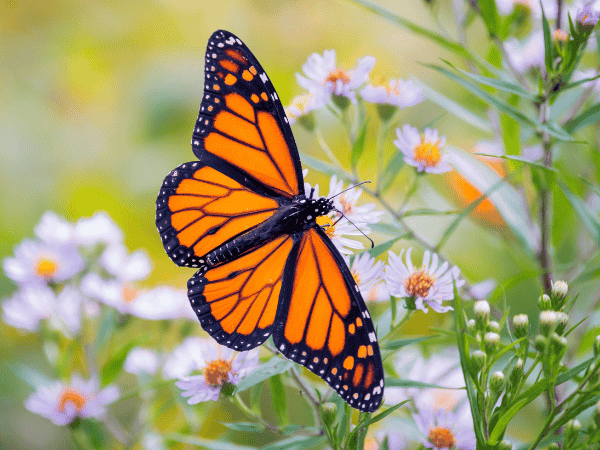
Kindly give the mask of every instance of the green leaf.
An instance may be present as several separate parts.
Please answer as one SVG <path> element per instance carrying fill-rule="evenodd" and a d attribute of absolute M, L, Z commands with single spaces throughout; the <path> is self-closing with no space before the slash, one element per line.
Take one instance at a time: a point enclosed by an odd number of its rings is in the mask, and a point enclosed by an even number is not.
<path fill-rule="evenodd" d="M 397 404 L 389 408 L 383 412 L 371 417 L 363 423 L 361 423 L 357 426 L 366 427 L 383 419 L 402 406 L 408 402 L 413 400 L 409 399 Z"/>
<path fill-rule="evenodd" d="M 394 181 L 400 170 L 404 165 L 404 157 L 399 151 L 395 151 L 392 155 L 385 168 L 381 176 L 380 182 L 380 186 L 377 187 L 381 193 L 386 192 L 390 188 Z"/>
<path fill-rule="evenodd" d="M 291 424 L 283 427 L 280 430 L 283 435 L 289 434 L 293 434 L 299 432 L 305 432 L 317 434 L 321 432 L 323 428 L 317 427 L 309 427 L 302 425 Z"/>
<path fill-rule="evenodd" d="M 399 233 L 403 233 L 403 231 L 398 225 L 386 223 L 380 223 L 369 224 L 369 228 L 376 232 L 394 236 L 398 235 Z"/>
<path fill-rule="evenodd" d="M 593 363 L 595 358 L 589 358 L 589 359 L 566 371 L 560 374 L 556 379 L 556 385 L 561 384 L 575 377 L 581 372 L 589 367 Z"/>
<path fill-rule="evenodd" d="M 103 428 L 101 424 L 95 420 L 91 419 L 85 419 L 80 422 L 79 426 L 81 430 L 85 432 L 85 434 L 88 438 L 91 445 L 96 449 L 102 449 L 106 448 L 106 433 Z"/>
<path fill-rule="evenodd" d="M 385 343 L 382 347 L 383 350 L 397 350 L 401 348 L 409 345 L 413 345 L 426 340 L 433 338 L 438 337 L 438 335 L 432 335 L 426 336 L 421 337 L 411 338 L 402 339 Z"/>
<path fill-rule="evenodd" d="M 461 210 L 442 211 L 431 209 L 421 208 L 423 209 L 417 209 L 404 212 L 402 215 L 403 218 L 407 217 L 416 216 L 432 215 L 436 216 L 451 215 L 461 214 Z"/>
<path fill-rule="evenodd" d="M 420 87 L 423 93 L 428 99 L 456 117 L 486 133 L 491 134 L 493 129 L 487 120 L 468 110 L 458 103 L 441 94 L 415 78 L 411 78 L 411 81 Z"/>
<path fill-rule="evenodd" d="M 237 445 L 230 442 L 207 439 L 204 438 L 176 433 L 170 433 L 163 436 L 165 440 L 188 444 L 212 450 L 255 450 L 256 447 Z"/>
<path fill-rule="evenodd" d="M 397 241 L 406 237 L 410 234 L 408 233 L 404 233 L 387 241 L 372 248 L 373 249 L 366 250 L 370 255 L 371 257 L 375 258 L 385 252 L 389 250 Z"/>
<path fill-rule="evenodd" d="M 509 160 L 516 161 L 530 165 L 536 168 L 555 173 L 559 173 L 557 169 L 553 167 L 548 167 L 541 163 L 536 161 L 532 161 L 522 156 L 516 155 L 499 155 L 480 153 L 472 153 L 475 155 L 485 156 L 488 157 L 499 158 Z"/>
<path fill-rule="evenodd" d="M 291 368 L 295 364 L 291 361 L 274 356 L 268 362 L 261 365 L 254 371 L 250 374 L 242 379 L 236 387 L 234 393 L 240 393 L 251 387 L 268 379 L 275 375 L 281 374 Z"/>
<path fill-rule="evenodd" d="M 511 155 L 519 155 L 521 152 L 520 131 L 520 127 L 517 121 L 505 114 L 501 114 L 500 119 L 502 130 L 502 139 L 506 150 L 506 154 Z M 513 106 L 518 105 L 519 97 L 513 94 L 509 99 L 509 103 Z"/>
<path fill-rule="evenodd" d="M 455 147 L 446 146 L 446 150 L 451 158 L 453 168 L 479 191 L 487 195 L 516 236 L 530 253 L 534 254 L 535 245 L 526 219 L 527 215 L 520 200 L 520 195 L 515 188 L 503 179 L 492 169 L 488 165 L 464 151 Z M 460 215 L 454 221 L 445 232 L 439 244 L 446 241 L 457 226 L 479 203 L 471 205 Z"/>
<path fill-rule="evenodd" d="M 582 84 L 597 80 L 599 77 L 600 79 L 600 74 L 593 77 L 587 78 L 582 79 L 574 82 L 569 83 L 563 87 L 561 88 L 561 92 L 578 86 Z"/>
<path fill-rule="evenodd" d="M 569 133 L 574 133 L 581 128 L 585 127 L 589 125 L 597 124 L 600 120 L 600 102 L 598 102 L 569 121 L 564 125 L 564 129 Z"/>
<path fill-rule="evenodd" d="M 301 436 L 295 436 L 281 440 L 265 446 L 261 447 L 261 450 L 301 450 L 312 447 L 316 446 L 321 443 L 325 442 L 325 437 L 321 437 L 305 436 L 299 435 Z"/>
<path fill-rule="evenodd" d="M 595 241 L 600 247 L 600 224 L 595 216 L 590 212 L 588 207 L 583 200 L 573 194 L 571 190 L 566 185 L 559 181 L 559 185 L 575 211 L 577 213 Z"/>
<path fill-rule="evenodd" d="M 106 344 L 108 342 L 114 331 L 116 326 L 116 310 L 113 308 L 104 308 L 102 313 L 100 325 L 97 334 L 95 343 L 96 351 L 100 351 Z"/>
<path fill-rule="evenodd" d="M 600 399 L 600 394 L 592 397 L 587 396 L 581 397 L 583 401 L 575 403 L 569 410 L 568 414 L 566 413 L 555 423 L 552 429 L 554 430 L 559 428 L 565 425 L 569 420 L 573 419 L 579 415 L 579 414 L 595 405 Z"/>
<path fill-rule="evenodd" d="M 499 24 L 499 17 L 496 5 L 495 0 L 479 0 L 478 3 L 482 18 L 485 24 L 487 29 L 490 36 L 496 36 Z"/>
<path fill-rule="evenodd" d="M 359 133 L 352 147 L 351 160 L 351 167 L 355 168 L 365 148 L 365 144 L 369 120 L 366 120 L 363 124 Z"/>
<path fill-rule="evenodd" d="M 540 1 L 540 3 L 542 14 L 543 33 L 544 39 L 545 59 L 546 71 L 549 75 L 553 73 L 553 45 L 552 38 L 549 25 L 544 11 L 543 6 Z"/>
<path fill-rule="evenodd" d="M 122 369 L 127 356 L 131 350 L 142 342 L 146 342 L 150 339 L 148 335 L 143 339 L 136 339 L 123 346 L 117 351 L 111 354 L 108 360 L 102 368 L 101 371 L 101 382 L 102 386 L 105 386 L 112 382 Z"/>
<path fill-rule="evenodd" d="M 460 85 L 492 106 L 516 120 L 520 124 L 532 128 L 538 128 L 559 139 L 566 141 L 573 141 L 572 136 L 556 124 L 542 124 L 534 118 L 529 117 L 503 101 L 477 86 L 442 67 L 434 65 L 426 64 L 425 66 L 444 74 Z"/>
<path fill-rule="evenodd" d="M 492 445 L 496 445 L 502 437 L 507 426 L 511 419 L 525 406 L 530 403 L 538 397 L 548 388 L 549 384 L 546 379 L 542 378 L 536 383 L 513 400 L 509 408 L 501 413 L 498 420 L 490 433 L 489 444 Z"/>
<path fill-rule="evenodd" d="M 415 388 L 424 388 L 447 389 L 460 390 L 464 389 L 463 387 L 457 388 L 450 387 L 446 387 L 434 384 L 427 383 L 414 380 L 399 379 L 390 377 L 386 377 L 385 382 L 385 387 L 392 387 Z"/>
<path fill-rule="evenodd" d="M 272 400 L 274 411 L 277 421 L 280 426 L 284 426 L 290 423 L 289 421 L 285 391 L 281 375 L 275 375 L 270 378 L 271 390 L 272 396 Z"/>
<path fill-rule="evenodd" d="M 28 366 L 22 364 L 16 363 L 11 363 L 4 361 L 5 365 L 20 379 L 31 387 L 35 389 L 41 386 L 46 386 L 52 383 L 53 381 L 51 378 L 40 372 Z"/>
<path fill-rule="evenodd" d="M 335 174 L 340 177 L 340 170 L 336 166 L 332 164 L 313 157 L 302 152 L 301 151 L 301 156 L 302 162 L 309 166 L 311 168 L 320 172 L 331 176 Z"/>
<path fill-rule="evenodd" d="M 264 426 L 260 424 L 251 422 L 236 422 L 230 423 L 226 422 L 222 422 L 216 421 L 226 427 L 236 431 L 251 432 L 261 432 L 265 430 Z"/>

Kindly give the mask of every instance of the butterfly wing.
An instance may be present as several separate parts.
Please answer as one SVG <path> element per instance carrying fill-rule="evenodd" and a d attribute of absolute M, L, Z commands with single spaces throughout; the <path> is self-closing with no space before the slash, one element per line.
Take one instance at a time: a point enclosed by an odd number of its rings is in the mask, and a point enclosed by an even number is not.
<path fill-rule="evenodd" d="M 206 271 L 200 269 L 188 282 L 188 296 L 202 326 L 217 342 L 235 350 L 247 350 L 262 344 L 272 333 L 277 312 L 285 265 L 293 245 L 293 239 L 288 235 L 281 235 L 275 239 L 232 261 L 210 268 Z"/>
<path fill-rule="evenodd" d="M 228 171 L 237 171 L 239 175 L 252 178 L 280 195 L 290 198 L 304 192 L 301 166 L 297 148 L 285 113 L 273 86 L 255 57 L 239 38 L 226 31 L 220 30 L 214 33 L 209 40 L 206 53 L 204 94 L 192 140 L 194 154 L 203 162 L 221 171 L 224 164 Z"/>
<path fill-rule="evenodd" d="M 196 161 L 183 164 L 175 169 L 165 178 L 157 199 L 156 223 L 166 252 L 176 264 L 181 266 L 198 267 L 204 263 L 203 257 L 211 251 L 237 236 L 259 225 L 273 215 L 280 207 L 278 200 L 260 192 L 261 186 L 237 181 L 200 162 Z"/>
<path fill-rule="evenodd" d="M 312 228 L 301 234 L 291 253 L 285 272 L 276 329 L 273 335 L 274 343 L 284 356 L 306 367 L 323 379 L 331 386 L 352 406 L 366 412 L 374 412 L 380 405 L 383 397 L 384 373 L 375 331 L 368 311 L 350 271 L 332 242 L 320 228 Z"/>

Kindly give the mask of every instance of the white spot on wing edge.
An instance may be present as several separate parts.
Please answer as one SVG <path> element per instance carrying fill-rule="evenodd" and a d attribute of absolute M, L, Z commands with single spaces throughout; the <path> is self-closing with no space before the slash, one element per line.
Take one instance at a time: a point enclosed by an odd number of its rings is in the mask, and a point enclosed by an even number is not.
<path fill-rule="evenodd" d="M 263 82 L 263 83 L 267 83 L 266 82 L 268 79 L 267 74 L 263 72 L 264 73 L 260 74 L 260 77 Z"/>

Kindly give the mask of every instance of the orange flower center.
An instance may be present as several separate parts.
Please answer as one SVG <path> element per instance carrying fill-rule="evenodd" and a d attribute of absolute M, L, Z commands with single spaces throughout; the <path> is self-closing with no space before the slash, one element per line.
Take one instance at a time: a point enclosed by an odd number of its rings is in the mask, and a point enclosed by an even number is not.
<path fill-rule="evenodd" d="M 38 276 L 48 279 L 54 277 L 58 269 L 59 265 L 58 261 L 47 256 L 41 256 L 38 260 L 36 264 L 36 272 Z"/>
<path fill-rule="evenodd" d="M 122 294 L 123 298 L 123 302 L 127 304 L 132 302 L 137 296 L 138 294 L 138 290 L 128 285 L 124 285 L 126 286 L 123 286 L 123 292 Z"/>
<path fill-rule="evenodd" d="M 436 427 L 431 428 L 429 435 L 429 441 L 437 447 L 440 448 L 451 448 L 456 445 L 456 441 L 454 436 L 451 430 L 447 428 L 443 427 Z"/>
<path fill-rule="evenodd" d="M 435 280 L 431 275 L 423 269 L 421 271 L 411 274 L 404 282 L 404 286 L 406 291 L 409 296 L 415 296 L 423 298 L 427 296 L 431 287 Z"/>
<path fill-rule="evenodd" d="M 331 72 L 325 81 L 326 82 L 332 81 L 335 85 L 338 79 L 342 81 L 342 83 L 346 84 L 350 82 L 350 78 L 347 73 L 342 70 L 338 68 L 335 69 L 335 70 Z"/>
<path fill-rule="evenodd" d="M 75 407 L 77 412 L 81 412 L 87 401 L 87 397 L 75 390 L 67 386 L 62 392 L 59 398 L 58 409 L 60 412 L 64 412 L 66 407 L 67 403 L 72 403 Z"/>
<path fill-rule="evenodd" d="M 316 218 L 316 220 L 317 224 L 321 226 L 329 238 L 333 238 L 335 234 L 335 225 L 333 225 L 333 219 L 330 217 L 326 215 L 322 216 L 320 216 Z"/>
<path fill-rule="evenodd" d="M 441 153 L 437 143 L 424 142 L 422 138 L 421 144 L 417 146 L 414 150 L 414 159 L 419 162 L 423 163 L 427 167 L 434 167 L 438 165 L 441 159 Z"/>
<path fill-rule="evenodd" d="M 232 368 L 232 362 L 220 358 L 209 362 L 204 371 L 204 376 L 207 384 L 214 387 L 222 386 L 228 379 L 228 375 Z"/>

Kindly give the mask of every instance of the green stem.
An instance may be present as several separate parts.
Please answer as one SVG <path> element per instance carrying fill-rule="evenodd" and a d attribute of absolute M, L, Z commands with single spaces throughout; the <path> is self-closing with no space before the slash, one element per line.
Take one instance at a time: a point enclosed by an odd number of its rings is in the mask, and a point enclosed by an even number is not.
<path fill-rule="evenodd" d="M 414 194 L 417 190 L 419 181 L 423 172 L 417 172 L 414 178 L 413 182 L 406 195 L 403 201 L 403 202 L 398 210 L 400 215 L 404 213 L 406 206 L 407 206 L 410 199 Z"/>
<path fill-rule="evenodd" d="M 403 316 L 397 324 L 392 324 L 390 330 L 384 337 L 379 340 L 381 344 L 390 338 L 395 334 L 395 332 L 402 328 L 406 322 L 410 319 L 415 312 L 414 310 L 407 310 L 406 314 Z"/>
<path fill-rule="evenodd" d="M 378 163 L 377 161 L 378 168 L 376 180 L 376 192 L 379 193 L 381 188 L 381 177 L 385 169 L 384 164 L 384 148 L 385 140 L 389 131 L 390 125 L 390 120 L 382 122 L 379 135 L 377 141 L 377 151 Z"/>
<path fill-rule="evenodd" d="M 279 427 L 268 423 L 262 417 L 257 414 L 246 405 L 241 398 L 239 394 L 236 394 L 230 397 L 229 397 L 234 404 L 247 416 L 270 430 L 280 432 Z"/>

